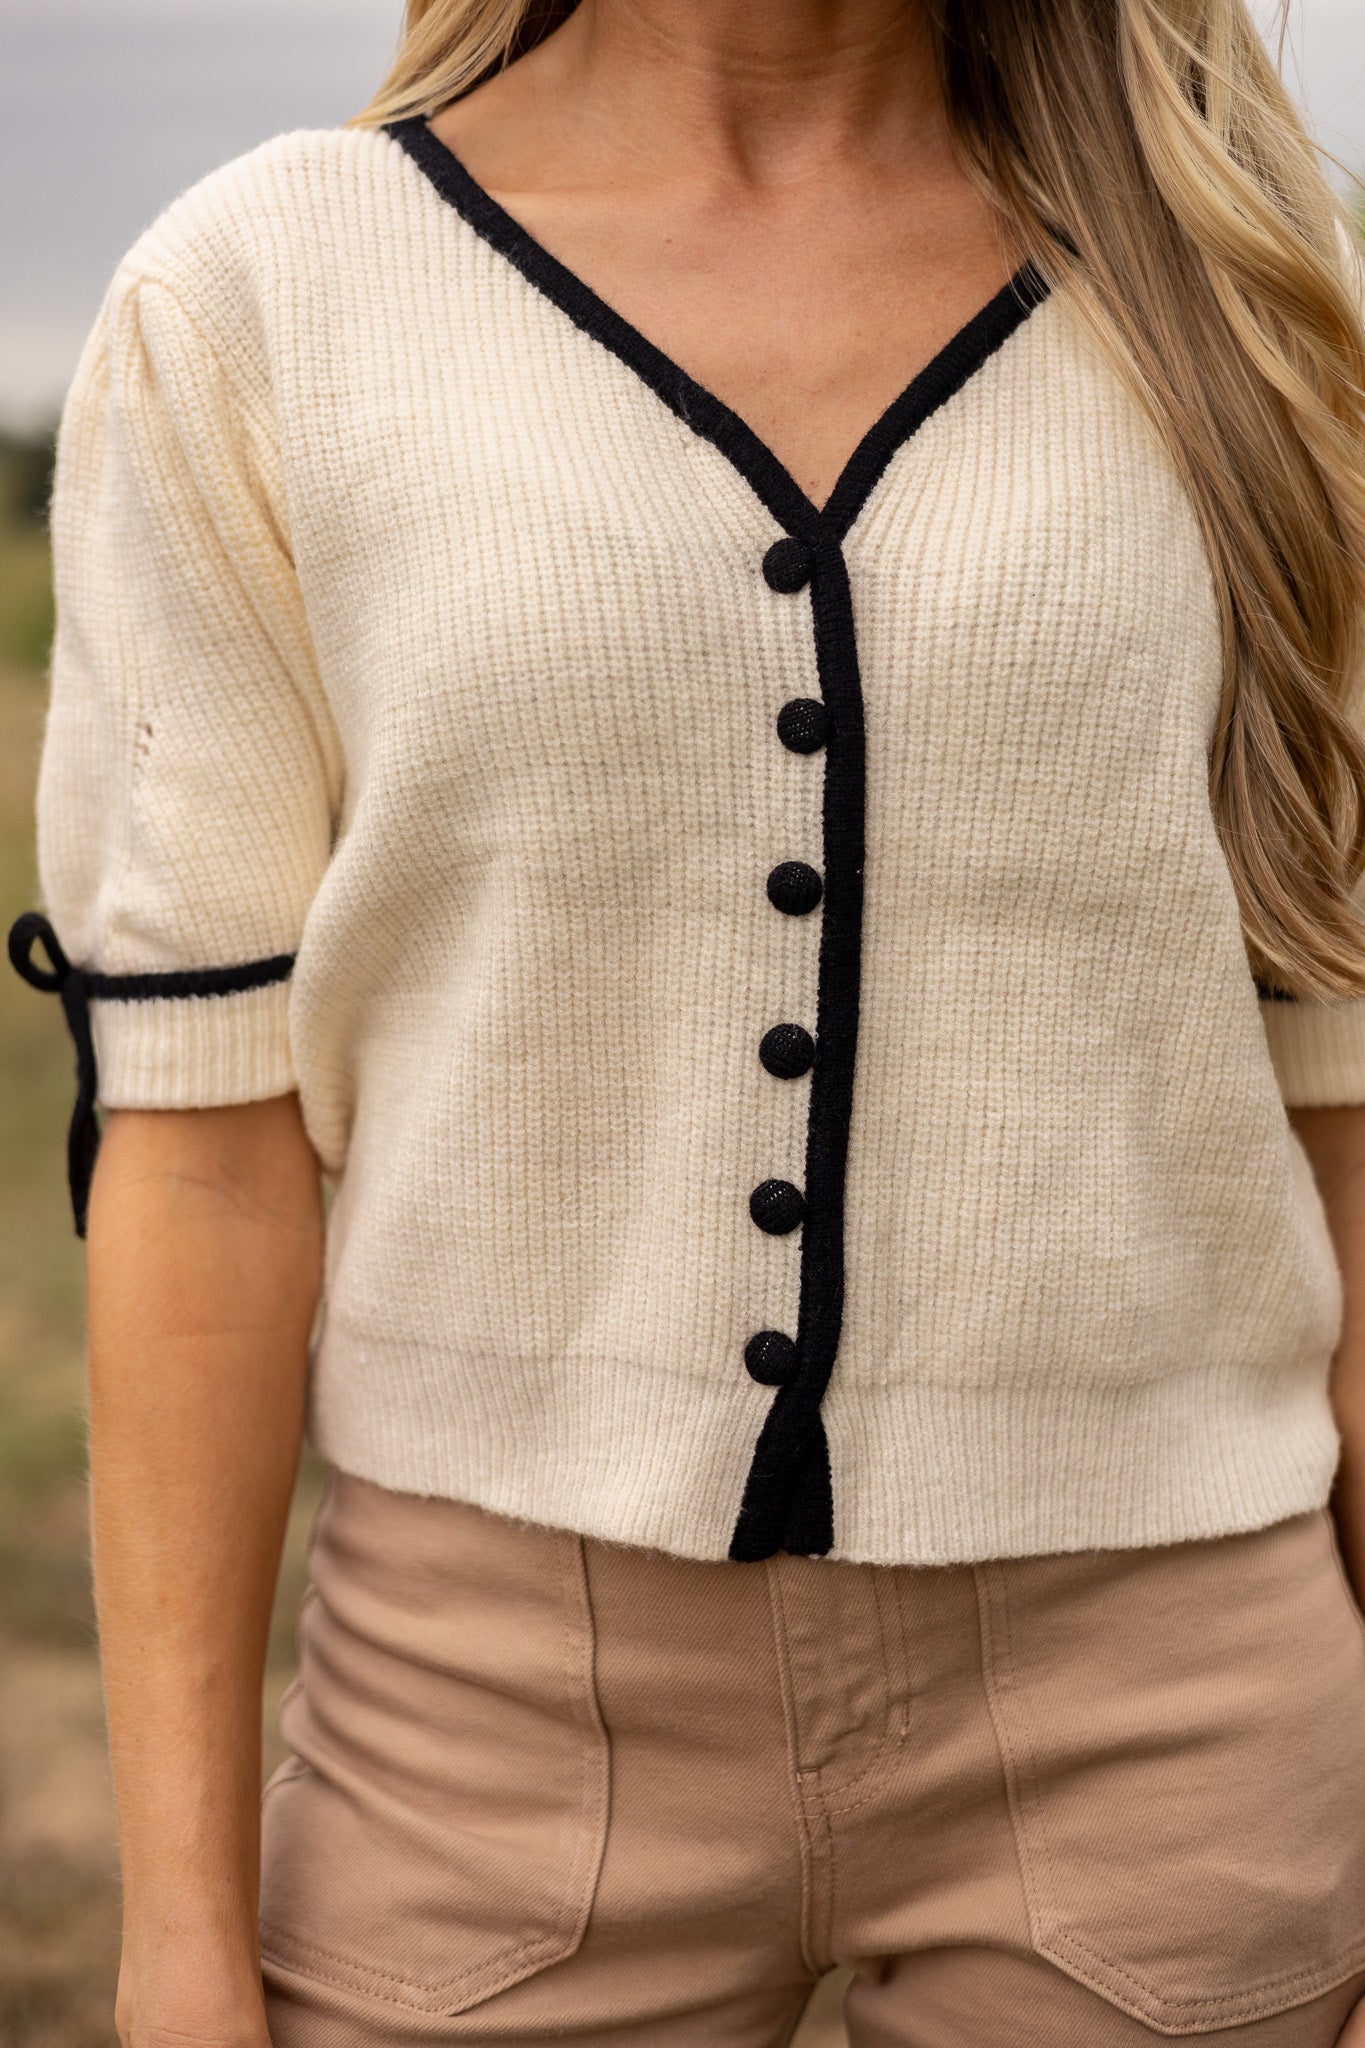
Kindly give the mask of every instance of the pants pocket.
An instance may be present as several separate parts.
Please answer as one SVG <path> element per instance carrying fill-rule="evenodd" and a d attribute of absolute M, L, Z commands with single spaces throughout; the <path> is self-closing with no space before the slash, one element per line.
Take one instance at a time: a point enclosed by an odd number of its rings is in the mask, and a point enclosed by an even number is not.
<path fill-rule="evenodd" d="M 457 1503 L 403 1496 L 339 1475 L 319 1516 L 312 1553 L 312 1593 L 301 1620 L 300 1682 L 281 1711 L 281 1725 L 293 1754 L 267 1787 L 262 1810 L 261 1942 L 265 1974 L 287 1972 L 428 2014 L 457 2014 L 573 1952 L 583 1937 L 605 1843 L 610 1759 L 593 1680 L 593 1632 L 580 1539 L 567 1532 L 521 1524 Z"/>
<path fill-rule="evenodd" d="M 1325 1510 L 1249 1534 L 1149 1550 L 1010 1560 L 976 1567 L 987 1683 L 1009 1791 L 1036 1950 L 1160 2034 L 1202 2033 L 1282 2012 L 1345 1980 L 1365 1962 L 1365 1641 L 1338 1565 Z"/>

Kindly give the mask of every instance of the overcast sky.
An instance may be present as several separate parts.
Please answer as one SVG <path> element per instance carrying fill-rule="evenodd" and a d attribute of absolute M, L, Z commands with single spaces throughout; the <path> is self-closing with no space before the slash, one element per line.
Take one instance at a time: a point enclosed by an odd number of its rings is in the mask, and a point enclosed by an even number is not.
<path fill-rule="evenodd" d="M 340 122 L 365 102 L 387 65 L 401 11 L 400 0 L 0 0 L 0 420 L 18 423 L 42 418 L 55 408 L 111 270 L 126 247 L 171 197 L 211 167 L 283 129 Z M 1365 171 L 1365 0 L 1296 0 L 1290 67 L 1323 144 Z"/>

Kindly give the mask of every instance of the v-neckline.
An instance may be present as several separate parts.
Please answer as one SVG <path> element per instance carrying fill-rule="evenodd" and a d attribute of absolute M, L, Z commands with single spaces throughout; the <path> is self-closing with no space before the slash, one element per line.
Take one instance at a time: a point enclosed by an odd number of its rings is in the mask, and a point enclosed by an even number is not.
<path fill-rule="evenodd" d="M 687 427 L 715 445 L 789 534 L 811 545 L 840 545 L 895 454 L 937 410 L 959 392 L 1048 295 L 1048 283 L 1030 259 L 917 373 L 857 442 L 823 505 L 817 506 L 770 447 L 734 409 L 701 384 L 545 247 L 478 182 L 451 148 L 437 137 L 421 115 L 387 124 L 386 132 L 400 144 L 438 192 L 485 242 L 506 258 L 534 288 L 637 375 Z"/>

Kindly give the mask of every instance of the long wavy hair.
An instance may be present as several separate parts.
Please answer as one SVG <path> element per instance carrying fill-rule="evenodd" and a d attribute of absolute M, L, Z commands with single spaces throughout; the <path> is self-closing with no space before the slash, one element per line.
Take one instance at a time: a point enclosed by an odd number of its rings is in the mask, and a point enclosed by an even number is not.
<path fill-rule="evenodd" d="M 1306 1000 L 1365 994 L 1365 593 L 1365 286 L 1347 219 L 1243 0 L 927 0 L 944 99 L 962 162 L 1048 279 L 1077 304 L 1161 432 L 1201 521 L 1221 606 L 1225 658 L 1222 697 L 1209 765 L 1211 810 L 1236 891 L 1251 963 L 1262 981 Z M 573 0 L 407 0 L 403 37 L 395 64 L 358 125 L 433 113 L 550 34 L 572 12 Z"/>

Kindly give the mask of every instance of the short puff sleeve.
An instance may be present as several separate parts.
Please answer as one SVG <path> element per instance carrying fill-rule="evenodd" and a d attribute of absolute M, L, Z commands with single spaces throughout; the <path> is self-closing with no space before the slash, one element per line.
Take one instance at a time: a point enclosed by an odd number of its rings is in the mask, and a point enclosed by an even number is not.
<path fill-rule="evenodd" d="M 19 971 L 41 941 L 55 971 L 26 978 L 60 990 L 77 1046 L 93 1153 L 93 1107 L 202 1108 L 286 1093 L 296 1084 L 288 1033 L 288 974 L 332 846 L 342 775 L 340 745 L 319 677 L 289 544 L 285 498 L 265 379 L 247 362 L 227 368 L 170 289 L 125 267 L 112 283 L 62 412 L 52 506 L 56 631 L 38 795 L 39 875 L 51 922 L 31 913 L 10 938 Z M 81 1052 L 82 1018 L 94 1043 Z"/>

